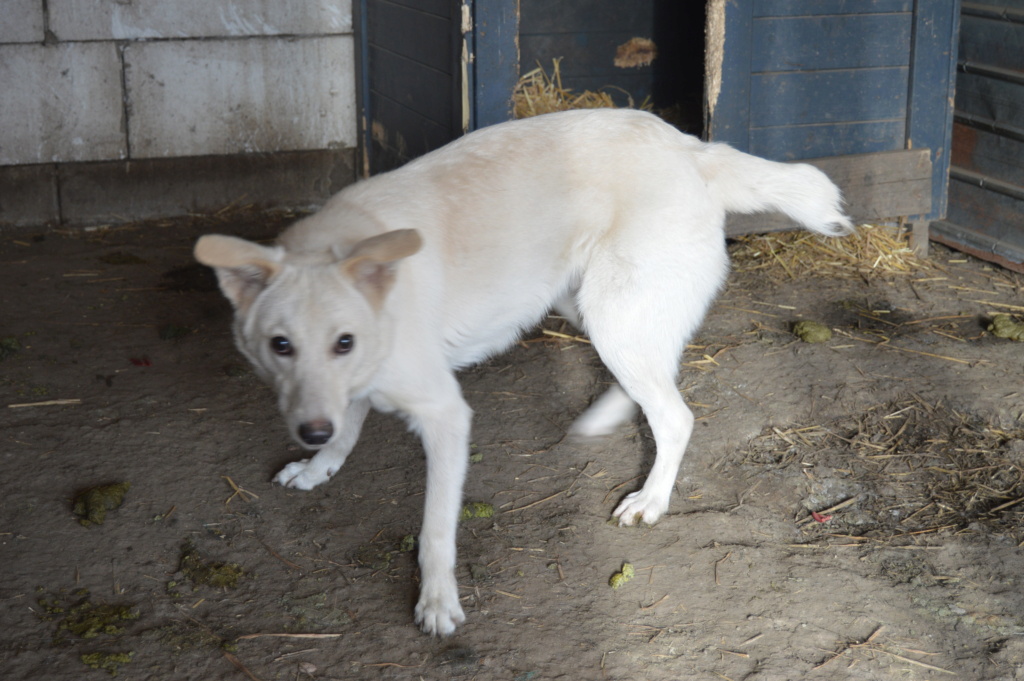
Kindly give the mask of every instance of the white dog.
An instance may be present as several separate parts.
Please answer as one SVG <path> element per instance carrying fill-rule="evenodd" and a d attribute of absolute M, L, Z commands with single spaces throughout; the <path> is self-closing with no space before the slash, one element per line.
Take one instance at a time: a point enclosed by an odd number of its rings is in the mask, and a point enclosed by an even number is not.
<path fill-rule="evenodd" d="M 503 351 L 553 307 L 587 332 L 597 352 L 619 383 L 598 399 L 572 427 L 581 436 L 609 434 L 640 405 L 652 428 L 658 454 L 644 487 L 626 496 L 613 513 L 621 525 L 655 522 L 665 513 L 694 421 L 675 384 L 680 356 L 726 277 L 728 266 L 723 228 L 726 212 L 781 211 L 811 230 L 828 235 L 846 234 L 853 226 L 841 209 L 840 192 L 823 173 L 808 165 L 774 163 L 682 134 L 652 115 L 628 110 L 591 110 L 560 113 L 493 126 L 468 135 L 397 170 L 352 185 L 333 197 L 320 212 L 293 225 L 270 248 L 222 234 L 202 236 L 195 248 L 196 260 L 215 268 L 222 290 L 235 308 L 234 332 L 238 346 L 275 390 L 290 433 L 315 456 L 287 465 L 274 480 L 304 491 L 330 480 L 349 456 L 369 408 L 399 412 L 421 437 L 426 453 L 426 497 L 419 552 L 422 585 L 414 617 L 425 633 L 448 635 L 464 620 L 455 577 L 457 525 L 468 458 L 471 411 L 461 394 L 455 371 Z"/>

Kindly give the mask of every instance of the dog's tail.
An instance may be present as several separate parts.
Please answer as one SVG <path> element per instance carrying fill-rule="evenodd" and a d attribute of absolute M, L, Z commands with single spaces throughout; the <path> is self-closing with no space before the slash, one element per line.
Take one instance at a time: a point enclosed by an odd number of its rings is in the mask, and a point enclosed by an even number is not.
<path fill-rule="evenodd" d="M 738 151 L 724 144 L 708 144 L 699 155 L 699 167 L 712 196 L 724 206 L 727 212 L 746 213 L 777 211 L 785 214 L 810 230 L 828 236 L 841 236 L 853 232 L 853 223 L 843 210 L 841 192 L 823 172 L 810 165 L 773 162 Z"/>

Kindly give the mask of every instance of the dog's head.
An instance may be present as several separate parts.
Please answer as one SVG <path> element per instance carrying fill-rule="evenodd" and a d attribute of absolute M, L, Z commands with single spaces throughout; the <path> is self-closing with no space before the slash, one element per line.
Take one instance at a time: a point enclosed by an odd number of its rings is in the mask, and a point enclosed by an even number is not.
<path fill-rule="evenodd" d="M 196 260 L 215 269 L 221 289 L 235 309 L 234 331 L 236 343 L 260 376 L 276 388 L 280 408 L 291 433 L 301 445 L 314 450 L 335 438 L 350 402 L 368 390 L 391 345 L 391 326 L 385 303 L 395 281 L 398 262 L 420 250 L 421 239 L 415 230 L 397 230 L 361 241 L 341 257 L 332 254 L 292 255 L 280 246 L 267 247 L 235 237 L 211 234 L 198 239 L 194 252 Z"/>

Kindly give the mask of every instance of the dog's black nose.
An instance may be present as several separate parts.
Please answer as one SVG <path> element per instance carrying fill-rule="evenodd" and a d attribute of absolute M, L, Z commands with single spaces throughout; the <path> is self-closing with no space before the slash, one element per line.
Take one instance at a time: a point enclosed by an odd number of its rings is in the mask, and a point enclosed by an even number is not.
<path fill-rule="evenodd" d="M 298 432 L 299 436 L 304 443 L 313 446 L 326 444 L 333 435 L 333 426 L 330 421 L 324 420 L 316 420 L 300 424 L 298 428 Z"/>

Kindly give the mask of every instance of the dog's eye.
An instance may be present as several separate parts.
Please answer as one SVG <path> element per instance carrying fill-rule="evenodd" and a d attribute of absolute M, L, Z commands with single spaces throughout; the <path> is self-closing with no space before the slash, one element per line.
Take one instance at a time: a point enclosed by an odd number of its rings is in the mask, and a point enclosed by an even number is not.
<path fill-rule="evenodd" d="M 347 354 L 354 348 L 354 338 L 352 334 L 346 333 L 340 336 L 337 341 L 334 350 L 335 354 Z"/>
<path fill-rule="evenodd" d="M 270 347 L 274 353 L 283 356 L 289 356 L 293 354 L 294 350 L 291 343 L 288 338 L 281 336 L 276 336 L 270 339 Z"/>

